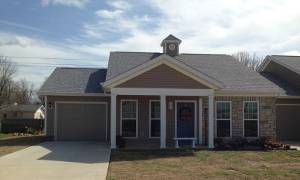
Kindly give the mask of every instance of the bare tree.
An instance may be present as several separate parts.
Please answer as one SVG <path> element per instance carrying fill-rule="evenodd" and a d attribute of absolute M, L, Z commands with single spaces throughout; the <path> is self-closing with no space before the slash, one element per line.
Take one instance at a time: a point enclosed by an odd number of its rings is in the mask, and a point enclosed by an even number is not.
<path fill-rule="evenodd" d="M 263 60 L 263 57 L 261 57 L 257 56 L 254 52 L 251 56 L 249 52 L 243 51 L 242 52 L 238 52 L 232 55 L 236 60 L 240 62 L 244 65 L 248 67 L 253 70 L 257 71 L 257 70 L 259 66 Z"/>
<path fill-rule="evenodd" d="M 7 58 L 2 56 L 0 56 L 0 105 L 7 103 L 7 102 L 10 97 L 12 88 L 13 80 L 13 75 L 17 72 L 16 65 Z"/>
<path fill-rule="evenodd" d="M 14 95 L 10 98 L 10 101 L 19 103 L 20 104 L 27 104 L 31 103 L 31 102 L 33 95 L 33 84 L 30 83 L 24 79 L 22 79 L 19 81 L 14 83 L 12 94 Z"/>

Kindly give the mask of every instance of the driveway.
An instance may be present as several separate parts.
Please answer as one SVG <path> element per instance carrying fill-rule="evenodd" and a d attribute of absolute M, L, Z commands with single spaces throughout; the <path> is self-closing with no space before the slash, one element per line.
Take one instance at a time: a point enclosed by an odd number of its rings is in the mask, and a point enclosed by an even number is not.
<path fill-rule="evenodd" d="M 0 179 L 10 180 L 25 179 L 36 179 L 41 180 L 54 179 L 58 179 L 62 180 L 67 179 L 82 179 L 86 180 L 95 179 L 99 180 L 106 179 L 110 156 L 110 150 L 108 145 L 95 142 L 45 142 L 7 155 L 0 158 Z"/>

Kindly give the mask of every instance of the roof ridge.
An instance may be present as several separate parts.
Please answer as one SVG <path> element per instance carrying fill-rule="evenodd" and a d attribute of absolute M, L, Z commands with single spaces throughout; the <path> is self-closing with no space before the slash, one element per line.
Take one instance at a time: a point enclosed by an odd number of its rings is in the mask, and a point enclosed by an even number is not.
<path fill-rule="evenodd" d="M 153 53 L 164 54 L 160 52 L 151 52 L 139 51 L 141 52 L 135 51 L 111 51 L 111 53 L 142 53 L 155 54 Z"/>
<path fill-rule="evenodd" d="M 202 53 L 204 54 L 200 53 L 181 53 L 178 55 L 217 55 L 222 56 L 220 55 L 232 56 L 228 54 L 214 54 Z"/>
<path fill-rule="evenodd" d="M 101 69 L 106 70 L 108 69 L 103 67 L 103 68 L 90 67 L 55 67 L 58 69 L 96 69 L 100 70 Z"/>
<path fill-rule="evenodd" d="M 300 57 L 300 55 L 268 55 L 271 56 L 276 56 L 289 57 Z"/>

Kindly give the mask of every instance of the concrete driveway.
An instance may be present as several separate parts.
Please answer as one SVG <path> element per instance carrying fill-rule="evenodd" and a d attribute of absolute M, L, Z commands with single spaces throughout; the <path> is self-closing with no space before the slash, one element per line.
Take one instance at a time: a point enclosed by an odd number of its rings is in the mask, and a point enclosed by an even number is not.
<path fill-rule="evenodd" d="M 70 180 L 85 179 L 83 180 L 98 179 L 96 180 L 106 179 L 110 156 L 110 150 L 108 145 L 95 142 L 45 142 L 7 155 L 0 158 L 0 179 L 7 180 L 30 179 L 44 180 L 53 179 L 57 179 L 62 180 L 66 179 Z"/>

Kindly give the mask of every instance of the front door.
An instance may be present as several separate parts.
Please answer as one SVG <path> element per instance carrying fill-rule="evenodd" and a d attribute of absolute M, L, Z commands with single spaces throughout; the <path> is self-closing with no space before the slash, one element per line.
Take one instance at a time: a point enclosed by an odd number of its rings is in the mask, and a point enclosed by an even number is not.
<path fill-rule="evenodd" d="M 177 124 L 176 122 L 177 134 L 177 138 L 194 138 L 195 136 L 195 102 L 188 102 L 181 101 L 183 102 L 177 102 L 176 107 L 176 116 Z"/>

